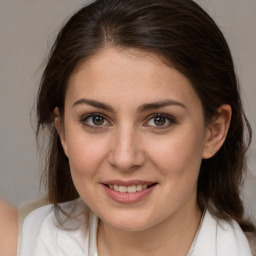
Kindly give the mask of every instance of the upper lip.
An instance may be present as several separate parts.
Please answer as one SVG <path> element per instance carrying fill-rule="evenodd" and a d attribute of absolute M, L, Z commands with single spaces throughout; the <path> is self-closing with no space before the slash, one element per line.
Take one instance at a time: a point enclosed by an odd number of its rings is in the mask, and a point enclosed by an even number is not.
<path fill-rule="evenodd" d="M 109 181 L 102 182 L 102 184 L 109 185 L 115 185 L 124 186 L 141 185 L 148 185 L 148 186 L 156 183 L 156 182 L 141 180 L 130 180 L 126 181 L 122 180 L 107 180 Z"/>

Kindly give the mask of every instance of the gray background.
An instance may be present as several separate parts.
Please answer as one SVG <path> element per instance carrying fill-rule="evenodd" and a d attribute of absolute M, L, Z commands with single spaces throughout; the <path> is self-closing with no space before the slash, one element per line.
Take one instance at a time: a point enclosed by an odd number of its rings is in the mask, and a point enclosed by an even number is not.
<path fill-rule="evenodd" d="M 33 126 L 34 101 L 42 70 L 43 62 L 59 29 L 67 17 L 87 1 L 77 0 L 0 0 L 0 132 L 0 195 L 14 205 L 18 205 L 26 201 L 42 195 L 44 191 L 39 189 L 40 166 Z M 256 84 L 256 0 L 196 0 L 200 5 L 213 17 L 224 33 L 231 48 L 242 89 L 242 93 L 246 111 L 254 131 L 256 132 Z M 246 206 L 256 217 L 256 138 L 255 133 L 249 155 L 249 161 L 250 173 L 243 190 Z"/>

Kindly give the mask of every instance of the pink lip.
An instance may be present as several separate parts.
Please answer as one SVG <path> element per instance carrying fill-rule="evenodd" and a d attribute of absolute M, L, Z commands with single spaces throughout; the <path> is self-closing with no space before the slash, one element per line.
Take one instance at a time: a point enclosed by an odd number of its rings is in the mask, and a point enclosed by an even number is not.
<path fill-rule="evenodd" d="M 119 203 L 128 204 L 134 203 L 139 201 L 143 199 L 147 196 L 155 189 L 156 185 L 154 185 L 146 189 L 132 193 L 122 193 L 114 190 L 105 185 L 103 185 L 103 187 L 107 195 L 113 200 Z M 121 183 L 112 183 L 118 185 Z M 124 185 L 123 183 L 120 185 Z M 135 185 L 135 183 L 132 184 Z M 138 184 L 143 184 L 141 183 L 140 183 Z M 129 186 L 127 185 L 126 185 L 124 186 Z M 127 184 L 126 182 L 125 184 Z"/>

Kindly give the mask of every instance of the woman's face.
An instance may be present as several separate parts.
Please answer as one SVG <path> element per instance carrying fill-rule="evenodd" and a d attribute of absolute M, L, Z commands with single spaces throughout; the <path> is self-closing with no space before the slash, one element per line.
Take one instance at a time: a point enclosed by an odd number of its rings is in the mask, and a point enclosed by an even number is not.
<path fill-rule="evenodd" d="M 197 207 L 196 200 L 197 181 L 201 160 L 206 152 L 207 139 L 210 133 L 205 125 L 202 107 L 201 103 L 190 82 L 187 78 L 175 69 L 166 65 L 154 54 L 137 50 L 124 51 L 106 47 L 81 65 L 71 77 L 67 90 L 65 102 L 64 125 L 60 133 L 64 150 L 69 160 L 73 181 L 80 195 L 87 204 L 104 222 L 113 227 L 124 230 L 144 230 L 169 220 L 178 214 L 187 213 Z"/>

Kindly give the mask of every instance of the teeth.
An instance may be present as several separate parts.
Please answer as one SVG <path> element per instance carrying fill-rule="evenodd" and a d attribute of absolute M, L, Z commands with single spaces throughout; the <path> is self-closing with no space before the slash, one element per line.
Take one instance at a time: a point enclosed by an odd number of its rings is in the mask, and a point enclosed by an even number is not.
<path fill-rule="evenodd" d="M 143 185 L 137 185 L 136 188 L 137 191 L 142 191 L 143 187 Z"/>
<path fill-rule="evenodd" d="M 137 189 L 136 185 L 132 185 L 134 186 L 128 186 L 127 190 L 129 194 L 130 193 L 134 193 L 138 190 Z"/>
<path fill-rule="evenodd" d="M 109 185 L 109 189 L 110 188 L 116 191 L 123 193 L 133 193 L 144 190 L 145 189 L 149 186 L 145 185 L 137 185 L 125 186 L 113 185 Z"/>
<path fill-rule="evenodd" d="M 127 192 L 128 188 L 129 187 L 123 186 L 119 186 L 119 192 L 123 193 Z"/>

